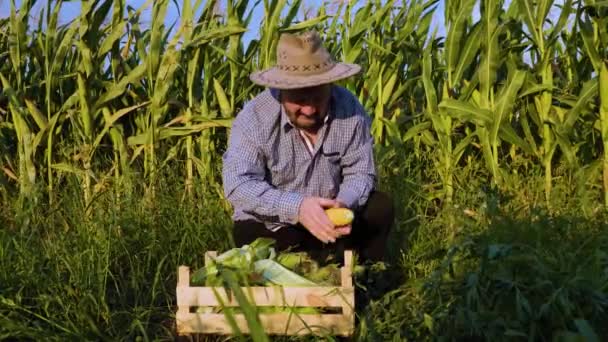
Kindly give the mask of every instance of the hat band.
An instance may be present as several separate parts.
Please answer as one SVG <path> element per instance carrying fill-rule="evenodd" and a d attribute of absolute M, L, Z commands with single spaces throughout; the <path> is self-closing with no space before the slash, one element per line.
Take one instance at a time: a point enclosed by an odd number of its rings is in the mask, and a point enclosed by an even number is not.
<path fill-rule="evenodd" d="M 335 65 L 335 64 L 330 57 L 323 62 L 307 64 L 279 64 L 275 67 L 282 71 L 286 74 L 293 75 L 312 75 L 321 74 L 328 71 L 332 69 Z"/>

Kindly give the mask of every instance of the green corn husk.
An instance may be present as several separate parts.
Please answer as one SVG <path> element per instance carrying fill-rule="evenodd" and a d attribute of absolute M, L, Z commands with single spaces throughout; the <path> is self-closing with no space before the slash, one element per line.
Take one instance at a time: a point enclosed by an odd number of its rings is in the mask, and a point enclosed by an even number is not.
<path fill-rule="evenodd" d="M 316 286 L 317 284 L 291 271 L 274 260 L 266 259 L 259 260 L 254 263 L 254 267 L 255 271 L 261 273 L 266 280 L 273 284 L 287 286 Z"/>
<path fill-rule="evenodd" d="M 195 286 L 224 286 L 220 273 L 222 269 L 234 270 L 240 284 L 249 286 L 256 285 L 309 286 L 321 285 L 325 286 L 340 285 L 340 270 L 337 264 L 329 264 L 322 267 L 305 252 L 285 252 L 277 255 L 273 246 L 275 240 L 267 238 L 260 238 L 247 245 L 229 250 L 212 259 L 208 265 L 193 272 L 190 282 Z"/>
<path fill-rule="evenodd" d="M 211 265 L 204 267 L 197 270 L 191 275 L 190 283 L 195 286 L 205 285 L 209 287 L 211 283 L 217 283 L 217 277 L 218 271 L 216 265 Z"/>
<path fill-rule="evenodd" d="M 302 263 L 310 259 L 307 254 L 308 253 L 302 252 L 286 252 L 278 255 L 276 261 L 285 267 L 293 271 L 295 271 L 298 266 Z"/>
<path fill-rule="evenodd" d="M 276 255 L 275 251 L 273 247 L 275 240 L 268 238 L 258 238 L 250 244 L 249 248 L 253 252 L 255 260 L 266 259 L 274 259 Z"/>
<path fill-rule="evenodd" d="M 319 268 L 315 271 L 307 274 L 307 278 L 316 283 L 320 285 L 326 285 L 330 286 L 334 285 L 339 285 L 341 281 L 341 275 L 340 268 L 338 264 L 330 264 L 323 267 Z"/>

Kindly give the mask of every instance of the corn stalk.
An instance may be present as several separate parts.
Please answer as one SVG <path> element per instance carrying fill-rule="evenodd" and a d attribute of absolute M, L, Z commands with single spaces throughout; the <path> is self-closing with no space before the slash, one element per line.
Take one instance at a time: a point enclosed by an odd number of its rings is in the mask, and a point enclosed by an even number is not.
<path fill-rule="evenodd" d="M 433 161 L 443 185 L 443 199 L 448 206 L 453 202 L 454 188 L 454 169 L 470 143 L 474 135 L 468 135 L 458 142 L 453 138 L 455 129 L 462 125 L 462 121 L 453 118 L 452 109 L 446 108 L 445 103 L 456 100 L 459 90 L 470 75 L 469 67 L 473 59 L 477 56 L 479 49 L 479 25 L 471 25 L 471 19 L 474 1 L 468 0 L 463 2 L 455 1 L 446 3 L 445 14 L 448 29 L 446 43 L 440 60 L 445 66 L 445 72 L 439 77 L 433 78 L 433 65 L 433 38 L 423 52 L 423 66 L 422 79 L 426 100 L 426 115 L 430 122 L 424 121 L 412 127 L 405 137 L 406 140 L 417 135 L 424 137 L 423 141 L 431 146 L 435 152 Z M 462 40 L 466 43 L 461 46 Z"/>
<path fill-rule="evenodd" d="M 550 199 L 552 187 L 552 160 L 558 144 L 551 123 L 553 119 L 553 91 L 554 85 L 552 67 L 557 45 L 555 39 L 561 28 L 557 26 L 546 34 L 545 25 L 553 1 L 532 2 L 519 0 L 518 4 L 520 16 L 530 34 L 529 38 L 534 52 L 531 56 L 538 65 L 538 70 L 534 76 L 540 81 L 541 90 L 533 97 L 534 109 L 534 114 L 537 118 L 537 122 L 542 143 L 542 147 L 536 152 L 544 167 L 545 179 L 545 198 L 548 203 Z M 567 18 L 571 1 L 566 2 L 563 18 Z M 561 25 L 566 24 L 562 20 Z"/>
<path fill-rule="evenodd" d="M 75 175 L 83 187 L 84 202 L 89 204 L 110 174 L 117 184 L 127 184 L 128 177 L 139 172 L 152 195 L 161 170 L 178 170 L 190 195 L 197 177 L 219 191 L 217 173 L 226 130 L 244 103 L 261 90 L 247 79 L 250 72 L 272 65 L 279 33 L 315 28 L 322 33 L 334 58 L 363 65 L 363 73 L 340 83 L 355 93 L 373 118 L 372 133 L 377 143 L 378 161 L 394 161 L 412 150 L 418 157 L 430 152 L 438 174 L 442 189 L 429 195 L 452 203 L 456 187 L 454 176 L 463 159 L 485 163 L 492 182 L 505 185 L 506 171 L 520 151 L 519 161 L 528 166 L 536 160 L 545 172 L 545 199 L 550 199 L 553 175 L 558 161 L 565 160 L 572 170 L 606 166 L 606 112 L 606 2 L 588 0 L 573 12 L 574 1 L 511 1 L 506 12 L 502 0 L 451 0 L 445 2 L 446 37 L 428 36 L 436 1 L 340 2 L 319 7 L 316 16 L 300 17 L 301 1 L 269 0 L 251 5 L 245 0 L 222 2 L 212 1 L 182 0 L 177 28 L 166 22 L 169 1 L 149 1 L 138 9 L 130 8 L 124 0 L 82 2 L 80 15 L 65 25 L 59 25 L 62 2 L 46 1 L 40 13 L 42 20 L 33 26 L 32 1 L 11 2 L 11 16 L 0 20 L 0 83 L 0 135 L 8 144 L 1 149 L 3 184 L 17 183 L 22 194 L 31 194 L 38 183 L 45 185 L 52 202 L 52 192 L 64 182 L 66 173 Z M 245 46 L 242 34 L 257 24 L 261 34 Z M 251 21 L 256 7 L 265 13 L 259 24 Z M 152 23 L 144 25 L 143 12 L 152 8 Z M 474 21 L 474 8 L 480 4 L 481 19 Z M 552 9 L 560 9 L 558 20 L 548 14 Z M 603 173 L 604 189 L 608 188 L 608 170 Z M 602 144 L 594 145 L 595 135 L 602 137 Z"/>
<path fill-rule="evenodd" d="M 599 80 L 599 116 L 598 121 L 599 125 L 596 125 L 600 132 L 603 150 L 603 160 L 602 164 L 603 172 L 604 204 L 608 209 L 608 65 L 608 17 L 608 3 L 604 1 L 587 0 L 578 18 L 578 22 L 586 53 Z"/>
<path fill-rule="evenodd" d="M 8 106 L 18 143 L 17 149 L 18 153 L 18 171 L 20 194 L 27 197 L 31 195 L 36 181 L 37 171 L 34 161 L 35 147 L 35 135 L 34 128 L 30 121 L 22 99 L 27 87 L 27 38 L 28 14 L 33 5 L 32 1 L 23 1 L 18 12 L 14 0 L 10 4 L 10 15 L 8 36 L 8 49 L 10 70 L 10 77 L 0 73 L 0 79 L 3 94 L 8 98 Z M 42 118 L 38 117 L 41 126 L 45 124 Z"/>

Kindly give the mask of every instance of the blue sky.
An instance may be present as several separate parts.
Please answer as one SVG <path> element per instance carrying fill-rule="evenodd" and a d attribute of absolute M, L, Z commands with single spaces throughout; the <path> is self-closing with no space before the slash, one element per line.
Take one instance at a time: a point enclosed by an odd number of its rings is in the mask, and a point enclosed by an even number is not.
<path fill-rule="evenodd" d="M 66 1 L 62 7 L 60 23 L 65 23 L 77 16 L 80 11 L 80 1 Z M 444 14 L 444 0 L 440 0 L 435 11 L 433 19 L 431 33 L 435 27 L 439 36 L 445 35 Z M 257 36 L 258 23 L 260 23 L 263 13 L 263 9 L 262 4 L 258 4 L 252 20 L 252 24 L 244 35 L 244 41 L 247 42 Z M 361 0 L 303 0 L 303 4 L 302 8 L 311 9 L 315 12 L 319 5 L 325 1 L 354 1 L 361 2 Z M 173 22 L 179 19 L 179 12 L 173 1 L 170 1 L 167 13 L 167 23 Z M 11 0 L 0 0 L 0 18 L 8 17 L 10 13 L 10 4 Z M 134 8 L 139 8 L 147 1 L 143 0 L 127 0 L 126 3 Z M 149 7 L 143 14 L 143 25 L 149 23 L 151 15 L 151 11 Z M 40 9 L 46 4 L 46 1 L 38 1 L 32 13 L 40 13 Z M 553 6 L 550 17 L 554 19 L 559 16 L 559 9 Z M 564 0 L 554 0 L 554 6 L 558 4 L 562 4 Z M 511 3 L 512 0 L 505 0 L 505 6 Z M 21 2 L 20 0 L 15 0 L 18 7 Z M 184 0 L 176 0 L 176 2 L 181 4 Z M 476 6 L 476 11 L 475 15 L 479 12 Z M 400 0 L 404 2 L 407 0 Z M 36 18 L 31 19 L 36 20 Z"/>
<path fill-rule="evenodd" d="M 80 1 L 75 1 L 71 2 L 65 2 L 62 7 L 60 23 L 65 23 L 77 16 L 80 10 Z M 443 7 L 444 1 L 440 1 L 434 15 L 433 26 L 438 27 L 438 33 L 442 34 L 444 30 L 443 17 Z M 171 0 L 168 10 L 167 17 L 167 22 L 172 22 L 178 19 L 179 14 L 177 8 Z M 7 17 L 10 13 L 10 0 L 0 0 L 0 17 Z M 309 8 L 315 10 L 323 0 L 303 0 L 303 8 Z M 244 40 L 247 41 L 253 38 L 257 35 L 257 25 L 253 24 L 245 34 Z M 257 6 L 252 23 L 259 23 L 263 14 L 263 9 L 262 4 Z M 127 0 L 126 4 L 139 9 L 145 2 L 145 0 Z M 36 5 L 33 13 L 40 13 L 40 9 L 47 2 L 43 1 L 39 1 Z M 144 16 L 150 18 L 150 10 L 144 11 Z M 176 2 L 180 3 L 183 1 L 179 0 Z M 18 4 L 22 1 L 15 1 Z"/>

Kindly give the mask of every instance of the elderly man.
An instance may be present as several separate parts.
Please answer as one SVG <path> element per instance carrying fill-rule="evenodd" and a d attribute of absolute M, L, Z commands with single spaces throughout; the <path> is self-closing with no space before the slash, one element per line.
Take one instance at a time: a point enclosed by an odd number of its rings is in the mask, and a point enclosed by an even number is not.
<path fill-rule="evenodd" d="M 376 177 L 369 117 L 355 96 L 347 90 L 331 83 L 357 74 L 362 69 L 358 65 L 334 62 L 316 32 L 307 32 L 299 35 L 282 34 L 277 47 L 277 65 L 269 69 L 252 73 L 250 77 L 253 82 L 268 88 L 246 104 L 233 123 L 227 149 L 223 157 L 223 180 L 226 197 L 234 207 L 234 240 L 237 246 L 249 243 L 259 237 L 275 238 L 277 249 L 305 250 L 315 257 L 325 257 L 339 249 L 354 248 L 364 260 L 378 261 L 383 260 L 387 236 L 394 218 L 392 201 L 387 195 L 375 190 Z M 325 213 L 325 208 L 346 207 L 355 212 L 355 218 L 351 225 L 335 227 Z"/>

